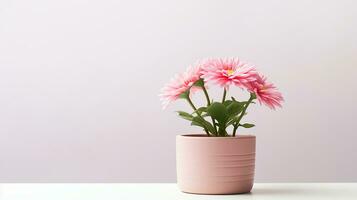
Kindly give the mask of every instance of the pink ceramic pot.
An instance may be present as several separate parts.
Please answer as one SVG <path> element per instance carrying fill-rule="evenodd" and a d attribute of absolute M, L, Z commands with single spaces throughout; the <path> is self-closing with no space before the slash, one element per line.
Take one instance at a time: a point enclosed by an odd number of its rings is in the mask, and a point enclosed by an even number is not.
<path fill-rule="evenodd" d="M 233 137 L 208 137 L 204 135 L 178 135 L 176 138 L 176 151 L 177 173 L 177 179 L 179 188 L 184 192 L 202 194 L 224 194 L 245 193 L 249 192 L 252 188 L 254 180 L 255 156 L 255 136 L 248 135 Z"/>

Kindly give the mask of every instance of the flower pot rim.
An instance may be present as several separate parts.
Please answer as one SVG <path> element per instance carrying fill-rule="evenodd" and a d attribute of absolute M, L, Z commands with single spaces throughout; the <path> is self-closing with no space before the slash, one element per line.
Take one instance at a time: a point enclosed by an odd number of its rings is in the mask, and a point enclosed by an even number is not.
<path fill-rule="evenodd" d="M 252 139 L 257 137 L 254 135 L 238 135 L 234 137 L 231 136 L 227 137 L 222 137 L 208 136 L 205 134 L 183 134 L 181 135 L 177 135 L 176 137 L 184 138 L 197 139 L 206 139 L 210 140 L 214 139 L 218 139 L 222 140 L 227 139 Z"/>

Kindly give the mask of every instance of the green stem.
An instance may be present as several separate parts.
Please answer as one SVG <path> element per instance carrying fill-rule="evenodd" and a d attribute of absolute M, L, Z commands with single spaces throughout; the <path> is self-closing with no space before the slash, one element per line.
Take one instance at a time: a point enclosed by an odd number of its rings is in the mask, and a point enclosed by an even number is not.
<path fill-rule="evenodd" d="M 207 91 L 205 87 L 206 86 L 202 86 L 202 88 L 204 92 L 207 102 L 207 106 L 211 105 L 210 104 L 210 99 Z"/>
<path fill-rule="evenodd" d="M 191 97 L 188 97 L 186 98 L 188 102 L 194 111 L 198 110 L 197 109 L 194 105 L 191 99 L 189 98 Z"/>
<path fill-rule="evenodd" d="M 188 95 L 187 98 L 186 98 L 189 103 L 194 111 L 197 111 L 197 109 L 194 105 L 192 101 Z M 204 130 L 209 137 L 210 135 L 207 129 L 205 127 Z M 198 116 L 202 118 L 203 120 L 203 118 L 200 114 L 199 112 L 196 112 Z"/>
<path fill-rule="evenodd" d="M 213 126 L 215 130 L 215 135 L 217 135 L 217 131 L 218 133 L 217 128 L 215 121 L 213 117 L 211 117 L 211 120 L 213 124 Z"/>
<path fill-rule="evenodd" d="M 203 84 L 202 88 L 206 98 L 207 102 L 207 106 L 210 106 L 211 102 L 210 104 L 210 100 L 207 90 Z M 215 130 L 215 131 L 216 136 L 218 131 L 217 129 L 215 121 L 213 117 L 211 117 L 212 123 Z"/>
<path fill-rule="evenodd" d="M 233 135 L 234 138 L 236 133 L 236 132 L 239 125 L 238 124 L 234 124 Z"/>
<path fill-rule="evenodd" d="M 227 91 L 225 87 L 224 90 L 222 100 L 222 102 L 223 104 L 226 98 Z"/>
<path fill-rule="evenodd" d="M 241 114 L 238 118 L 236 124 L 235 122 L 233 132 L 233 136 L 234 138 L 236 133 L 238 126 L 239 128 L 239 124 L 241 120 L 245 114 L 247 109 L 250 104 L 255 98 L 251 95 L 248 101 L 244 107 Z"/>

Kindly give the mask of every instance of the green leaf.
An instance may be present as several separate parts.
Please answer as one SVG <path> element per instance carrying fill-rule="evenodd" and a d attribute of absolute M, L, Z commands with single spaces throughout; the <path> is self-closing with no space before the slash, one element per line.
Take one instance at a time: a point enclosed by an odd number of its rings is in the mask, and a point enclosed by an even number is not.
<path fill-rule="evenodd" d="M 233 101 L 231 100 L 227 100 L 223 102 L 224 106 L 226 106 L 226 107 L 230 105 Z"/>
<path fill-rule="evenodd" d="M 197 117 L 193 117 L 191 125 L 195 126 L 199 126 L 209 131 L 210 133 L 215 134 L 215 130 L 211 123 L 202 118 L 203 117 L 195 116 Z"/>
<path fill-rule="evenodd" d="M 229 126 L 233 124 L 238 120 L 238 116 L 234 116 L 236 117 L 231 118 L 226 125 L 227 126 Z"/>
<path fill-rule="evenodd" d="M 203 124 L 195 121 L 192 121 L 191 124 L 193 126 L 198 126 L 204 128 L 205 128 Z"/>
<path fill-rule="evenodd" d="M 201 113 L 206 111 L 207 109 L 207 107 L 201 107 L 199 108 L 195 111 L 192 113 L 196 113 L 201 114 Z"/>
<path fill-rule="evenodd" d="M 219 122 L 219 124 L 225 124 L 227 121 L 229 116 L 228 113 L 227 108 L 221 103 L 216 102 L 207 107 L 207 112 L 208 114 Z"/>
<path fill-rule="evenodd" d="M 199 124 L 203 126 L 204 125 L 203 121 L 201 117 L 193 117 L 192 120 L 192 124 L 190 125 L 195 125 Z"/>
<path fill-rule="evenodd" d="M 244 123 L 246 124 L 241 124 L 239 125 L 245 128 L 251 128 L 255 126 L 254 124 Z"/>
<path fill-rule="evenodd" d="M 243 108 L 244 108 L 244 104 L 240 103 L 236 101 L 232 101 L 227 107 L 227 111 L 229 116 L 232 117 L 233 117 L 237 115 L 242 112 Z"/>
<path fill-rule="evenodd" d="M 200 115 L 202 116 L 200 117 L 205 117 L 210 116 L 206 113 L 204 113 Z"/>
<path fill-rule="evenodd" d="M 243 105 L 247 103 L 249 101 L 238 101 L 233 97 L 231 97 L 234 102 L 237 102 Z"/>
<path fill-rule="evenodd" d="M 182 111 L 177 111 L 178 115 L 184 119 L 191 121 L 192 121 L 193 117 L 192 115 L 186 112 Z"/>

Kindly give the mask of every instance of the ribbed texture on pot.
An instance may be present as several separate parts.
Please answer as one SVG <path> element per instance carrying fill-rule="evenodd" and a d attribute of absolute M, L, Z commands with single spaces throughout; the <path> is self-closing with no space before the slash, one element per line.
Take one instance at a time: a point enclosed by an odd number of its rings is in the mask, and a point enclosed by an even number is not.
<path fill-rule="evenodd" d="M 192 193 L 211 194 L 228 194 L 249 192 L 253 185 L 254 179 L 255 157 L 255 136 L 224 137 L 184 136 L 177 136 L 176 143 L 177 178 L 177 180 L 181 191 Z"/>

